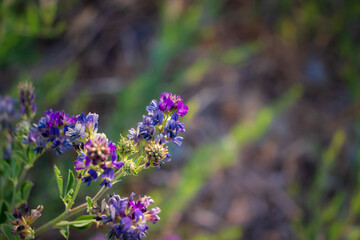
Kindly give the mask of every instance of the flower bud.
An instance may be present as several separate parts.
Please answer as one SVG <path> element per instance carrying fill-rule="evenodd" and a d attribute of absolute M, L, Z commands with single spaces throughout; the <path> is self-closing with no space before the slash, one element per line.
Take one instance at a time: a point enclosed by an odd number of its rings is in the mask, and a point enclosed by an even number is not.
<path fill-rule="evenodd" d="M 128 156 L 134 154 L 136 151 L 136 146 L 133 140 L 130 139 L 125 137 L 121 136 L 121 138 L 117 146 L 118 153 L 123 156 Z"/>
<path fill-rule="evenodd" d="M 123 171 L 128 175 L 137 175 L 138 171 L 137 173 L 136 165 L 133 161 L 129 160 L 127 161 L 125 161 L 125 163 L 123 167 Z"/>
<path fill-rule="evenodd" d="M 145 151 L 147 155 L 148 159 L 148 161 L 146 164 L 147 167 L 151 166 L 155 167 L 159 167 L 168 157 L 169 153 L 168 151 L 168 147 L 158 142 L 157 143 L 154 141 L 150 141 L 146 147 L 145 146 Z"/>
<path fill-rule="evenodd" d="M 21 112 L 23 116 L 29 119 L 31 119 L 34 117 L 36 109 L 35 96 L 34 92 L 34 88 L 31 82 L 27 82 L 20 83 L 19 86 L 19 92 L 20 100 Z"/>

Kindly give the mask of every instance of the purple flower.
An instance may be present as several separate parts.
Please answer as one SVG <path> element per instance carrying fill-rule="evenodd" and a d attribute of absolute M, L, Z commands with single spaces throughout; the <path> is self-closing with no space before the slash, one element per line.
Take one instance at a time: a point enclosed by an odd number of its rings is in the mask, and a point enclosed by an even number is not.
<path fill-rule="evenodd" d="M 136 143 L 140 141 L 141 140 L 141 136 L 139 132 L 139 128 L 138 127 L 136 131 L 134 128 L 131 128 L 129 131 L 129 135 L 128 133 L 127 137 L 132 140 Z"/>
<path fill-rule="evenodd" d="M 104 179 L 100 185 L 101 186 L 103 186 L 111 188 L 112 186 L 111 181 L 114 180 L 114 169 L 112 168 L 106 168 L 102 174 L 102 177 L 100 178 Z"/>
<path fill-rule="evenodd" d="M 156 130 L 153 124 L 153 118 L 150 116 L 145 116 L 144 114 L 143 119 L 143 121 L 138 123 L 138 128 L 140 136 L 141 137 L 147 141 L 148 141 L 153 138 L 154 135 Z"/>
<path fill-rule="evenodd" d="M 159 103 L 155 98 L 146 108 L 148 115 L 144 115 L 142 122 L 139 122 L 136 129 L 133 128 L 129 130 L 128 138 L 133 141 L 135 146 L 136 145 L 141 142 L 145 145 L 145 150 L 148 160 L 145 164 L 146 167 L 154 166 L 155 167 L 160 167 L 165 162 L 170 161 L 170 154 L 168 153 L 166 144 L 172 142 L 178 146 L 182 145 L 183 137 L 179 136 L 178 134 L 185 131 L 185 123 L 180 122 L 180 118 L 186 115 L 189 109 L 187 105 L 184 104 L 180 96 L 165 92 L 160 95 Z M 118 149 L 122 149 L 120 145 Z"/>
<path fill-rule="evenodd" d="M 108 200 L 106 210 L 102 215 L 94 218 L 98 221 L 102 221 L 102 224 L 107 225 L 112 228 L 108 235 L 109 239 L 111 238 L 126 239 L 131 239 L 140 240 L 146 237 L 147 231 L 149 227 L 146 223 L 148 221 L 154 224 L 159 220 L 158 214 L 160 213 L 160 209 L 156 207 L 148 210 L 149 205 L 153 204 L 155 202 L 149 197 L 145 196 L 137 201 L 133 201 L 133 194 L 131 194 L 130 198 L 122 198 L 118 195 L 115 195 Z"/>
<path fill-rule="evenodd" d="M 98 174 L 101 174 L 101 177 L 103 180 L 100 185 L 105 186 L 111 188 L 112 186 L 111 182 L 114 178 L 115 169 L 121 168 L 125 164 L 122 162 L 117 160 L 116 145 L 111 141 L 109 141 L 104 133 L 96 133 L 92 139 L 85 143 L 83 148 L 78 153 L 78 158 L 74 162 L 75 170 L 88 169 L 88 172 L 94 171 Z M 84 177 L 83 182 L 86 178 L 89 186 L 92 178 Z M 111 160 L 108 159 L 111 155 Z"/>
<path fill-rule="evenodd" d="M 174 103 L 171 97 L 173 95 L 170 93 L 165 92 L 160 95 L 160 100 L 159 109 L 164 112 L 167 112 L 171 110 L 171 109 L 174 105 Z"/>
<path fill-rule="evenodd" d="M 68 138 L 64 137 L 57 137 L 53 142 L 51 147 L 56 150 L 56 154 L 61 154 L 65 152 L 70 150 L 72 148 L 72 144 Z"/>
<path fill-rule="evenodd" d="M 177 113 L 175 113 L 177 112 L 173 113 L 170 119 L 166 122 L 164 130 L 166 141 L 170 142 L 174 142 L 176 145 L 181 146 L 183 137 L 177 136 L 178 132 L 185 132 L 184 123 L 179 122 L 179 117 Z"/>
<path fill-rule="evenodd" d="M 45 112 L 45 116 L 40 119 L 38 123 L 35 127 L 31 129 L 27 137 L 23 142 L 23 143 L 31 145 L 37 145 L 34 149 L 37 153 L 41 153 L 45 149 L 50 147 L 55 149 L 57 155 L 70 150 L 72 145 L 71 139 L 65 135 L 68 129 L 73 127 L 76 121 L 75 116 L 70 116 L 64 113 L 64 111 L 54 111 L 51 109 Z"/>
<path fill-rule="evenodd" d="M 82 178 L 82 181 L 88 184 L 87 185 L 88 187 L 91 183 L 93 179 L 96 182 L 98 178 L 98 174 L 97 173 L 94 169 L 90 169 L 87 173 L 88 175 L 86 177 Z"/>
<path fill-rule="evenodd" d="M 157 111 L 159 108 L 158 102 L 154 99 L 153 99 L 150 104 L 146 107 L 146 111 L 147 110 L 149 114 L 153 115 L 153 113 Z"/>
<path fill-rule="evenodd" d="M 95 134 L 94 138 L 85 143 L 84 148 L 85 146 L 87 156 L 86 157 L 92 161 L 92 165 L 97 166 L 98 164 L 101 168 L 105 169 L 106 167 L 105 163 L 108 158 L 112 154 L 115 149 L 115 147 L 113 147 L 113 143 L 111 141 L 109 142 L 105 134 L 103 133 L 99 133 Z"/>
<path fill-rule="evenodd" d="M 82 114 L 77 116 L 76 119 L 76 123 L 73 128 L 68 129 L 67 134 L 68 138 L 69 136 L 72 140 L 79 139 L 81 140 L 90 138 L 97 133 L 98 127 L 98 114 L 94 113 L 90 113 L 86 116 L 82 113 Z"/>
<path fill-rule="evenodd" d="M 187 113 L 189 109 L 189 107 L 187 105 L 183 104 L 182 100 L 181 99 L 178 103 L 177 108 L 177 114 L 178 112 L 179 116 L 184 117 Z"/>
<path fill-rule="evenodd" d="M 180 96 L 174 95 L 171 93 L 169 93 L 165 92 L 161 94 L 160 97 L 159 109 L 164 112 L 175 111 L 182 117 L 186 115 L 188 111 L 188 106 L 184 104 Z M 151 110 L 155 107 L 154 103 L 152 103 L 146 108 Z M 152 100 L 155 101 L 157 100 Z"/>
<path fill-rule="evenodd" d="M 77 158 L 78 159 L 74 161 L 75 169 L 76 170 L 87 169 L 89 166 L 91 162 L 91 160 L 90 159 L 86 157 L 86 155 L 83 150 L 80 150 L 79 154 Z"/>

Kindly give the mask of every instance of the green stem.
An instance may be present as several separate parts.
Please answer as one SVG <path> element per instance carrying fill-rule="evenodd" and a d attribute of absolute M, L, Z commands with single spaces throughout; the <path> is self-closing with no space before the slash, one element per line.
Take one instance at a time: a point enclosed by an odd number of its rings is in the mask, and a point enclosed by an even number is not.
<path fill-rule="evenodd" d="M 23 168 L 21 173 L 18 179 L 18 183 L 21 184 L 23 181 L 25 177 L 27 172 L 30 168 L 28 165 L 25 165 Z"/>
<path fill-rule="evenodd" d="M 77 182 L 76 186 L 75 191 L 67 208 L 67 210 L 71 209 L 71 208 L 75 202 L 77 196 L 82 182 L 81 179 L 79 180 L 77 180 Z"/>
<path fill-rule="evenodd" d="M 71 215 L 66 214 L 66 212 L 63 212 L 62 214 L 45 224 L 40 227 L 37 230 L 36 228 L 35 234 L 38 235 L 46 231 L 51 227 L 55 225 L 57 223 L 65 219 Z"/>
<path fill-rule="evenodd" d="M 87 203 L 84 203 L 74 208 L 69 210 L 69 216 L 71 216 L 81 211 L 86 209 L 87 205 Z M 96 202 L 109 188 L 103 186 L 97 194 L 92 198 L 92 202 Z"/>
<path fill-rule="evenodd" d="M 54 219 L 37 229 L 35 234 L 38 235 L 46 231 L 53 226 L 54 226 L 59 222 L 72 216 L 73 216 L 79 212 L 86 209 L 87 205 L 87 203 L 84 203 L 72 209 L 69 209 L 68 212 L 64 212 L 60 215 Z M 97 194 L 92 198 L 92 202 L 96 202 L 109 188 L 103 186 Z M 116 177 L 122 176 L 122 172 L 120 171 L 119 171 L 114 175 L 118 175 Z M 116 180 L 112 181 L 115 182 Z"/>
<path fill-rule="evenodd" d="M 12 202 L 12 206 L 14 206 L 15 202 L 16 191 L 17 185 L 17 179 L 15 179 L 13 183 L 13 187 Z"/>
<path fill-rule="evenodd" d="M 36 230 L 35 234 L 38 235 L 46 231 L 50 228 L 56 225 L 57 223 L 70 217 L 73 216 L 79 212 L 86 209 L 87 205 L 87 203 L 82 204 L 74 208 L 69 210 L 68 213 L 66 211 L 54 219 L 47 223 L 42 226 Z M 99 199 L 108 188 L 102 187 L 98 193 L 96 194 L 92 200 L 95 201 Z"/>

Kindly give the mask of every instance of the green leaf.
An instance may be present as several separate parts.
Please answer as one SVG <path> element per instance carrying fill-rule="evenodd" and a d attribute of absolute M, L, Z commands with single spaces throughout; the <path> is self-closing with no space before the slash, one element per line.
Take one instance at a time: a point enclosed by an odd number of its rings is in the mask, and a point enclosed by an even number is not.
<path fill-rule="evenodd" d="M 22 184 L 21 189 L 21 198 L 22 200 L 26 201 L 28 200 L 31 189 L 34 184 L 31 181 L 27 180 Z"/>
<path fill-rule="evenodd" d="M 74 184 L 75 178 L 73 173 L 69 168 L 69 171 L 67 183 L 66 190 L 64 194 L 64 197 L 69 193 L 72 188 Z"/>
<path fill-rule="evenodd" d="M 94 220 L 94 217 L 96 217 L 96 215 L 83 215 L 79 217 L 74 220 L 74 221 L 89 220 Z"/>
<path fill-rule="evenodd" d="M 70 238 L 69 237 L 70 231 L 69 230 L 69 226 L 65 227 L 67 228 L 61 229 L 60 228 L 60 232 L 62 236 L 66 239 Z"/>
<path fill-rule="evenodd" d="M 17 239 L 12 233 L 12 228 L 9 226 L 4 224 L 2 225 L 1 226 L 1 230 L 6 237 L 10 240 L 14 240 Z"/>
<path fill-rule="evenodd" d="M 15 221 L 15 217 L 9 212 L 5 212 L 5 214 L 8 220 L 12 220 Z"/>
<path fill-rule="evenodd" d="M 93 218 L 97 215 L 85 215 L 83 216 L 82 216 L 73 221 L 62 221 L 56 224 L 56 227 L 62 227 L 69 226 L 78 230 L 84 230 L 88 228 L 93 224 L 91 223 L 95 223 L 97 221 Z"/>
<path fill-rule="evenodd" d="M 32 148 L 33 147 L 27 146 L 26 152 L 29 160 L 29 166 L 33 166 L 33 164 L 35 161 L 37 157 L 36 153 L 35 152 Z"/>
<path fill-rule="evenodd" d="M 8 207 L 6 201 L 0 200 L 0 224 L 3 223 L 5 223 L 7 220 L 6 211 L 8 211 Z"/>
<path fill-rule="evenodd" d="M 10 166 L 4 159 L 1 164 L 2 164 L 4 168 L 7 175 L 8 175 L 9 179 L 12 179 L 11 170 Z"/>
<path fill-rule="evenodd" d="M 23 152 L 24 151 L 18 150 L 14 150 L 13 153 L 16 159 L 20 161 L 23 161 L 26 165 L 27 163 L 27 159 Z"/>
<path fill-rule="evenodd" d="M 17 161 L 16 157 L 12 157 L 11 160 L 12 161 L 11 166 L 11 170 L 12 178 L 16 180 L 19 175 L 21 168 L 21 164 Z"/>
<path fill-rule="evenodd" d="M 63 178 L 62 178 L 60 170 L 58 169 L 56 165 L 54 165 L 54 169 L 57 182 L 60 196 L 61 198 L 63 191 Z"/>
<path fill-rule="evenodd" d="M 92 211 L 93 205 L 91 197 L 87 196 L 86 199 L 87 203 L 87 207 L 88 213 L 91 213 Z"/>

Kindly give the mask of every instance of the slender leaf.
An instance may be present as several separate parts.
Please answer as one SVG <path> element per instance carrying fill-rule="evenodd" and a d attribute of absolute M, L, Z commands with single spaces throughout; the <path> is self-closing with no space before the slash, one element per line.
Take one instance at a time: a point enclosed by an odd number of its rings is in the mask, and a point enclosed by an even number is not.
<path fill-rule="evenodd" d="M 24 162 L 26 164 L 28 164 L 27 159 L 22 150 L 14 150 L 13 153 L 17 160 Z"/>
<path fill-rule="evenodd" d="M 68 194 L 73 187 L 75 179 L 73 172 L 69 169 L 69 171 L 67 183 L 66 190 L 64 194 L 64 197 Z"/>
<path fill-rule="evenodd" d="M 37 157 L 36 152 L 35 154 L 35 150 L 34 152 L 32 148 L 33 147 L 27 146 L 27 151 L 26 149 L 27 156 L 29 160 L 29 165 L 32 166 Z"/>
<path fill-rule="evenodd" d="M 12 161 L 11 166 L 11 170 L 12 178 L 15 179 L 18 177 L 21 169 L 21 165 L 19 161 L 17 161 L 16 157 L 12 157 L 11 160 Z"/>
<path fill-rule="evenodd" d="M 86 220 L 94 220 L 94 217 L 96 217 L 96 215 L 83 215 L 75 219 L 75 221 Z"/>
<path fill-rule="evenodd" d="M 21 199 L 25 201 L 27 201 L 29 197 L 30 192 L 33 185 L 33 183 L 31 181 L 27 180 L 22 184 L 21 189 Z"/>
<path fill-rule="evenodd" d="M 67 228 L 60 229 L 60 232 L 62 236 L 66 239 L 70 238 L 69 237 L 70 231 L 69 230 L 69 226 L 65 227 Z"/>
<path fill-rule="evenodd" d="M 9 164 L 4 160 L 3 159 L 2 164 L 3 166 L 7 175 L 8 175 L 8 178 L 12 180 L 11 168 Z"/>
<path fill-rule="evenodd" d="M 62 178 L 60 170 L 58 169 L 56 165 L 54 165 L 54 169 L 57 182 L 60 196 L 61 198 L 63 191 L 63 178 Z"/>
<path fill-rule="evenodd" d="M 88 228 L 93 224 L 91 223 L 95 223 L 96 221 L 94 218 L 95 215 L 86 215 L 82 216 L 73 221 L 62 221 L 57 224 L 56 223 L 56 227 L 62 227 L 69 226 L 78 230 L 84 230 Z"/>

